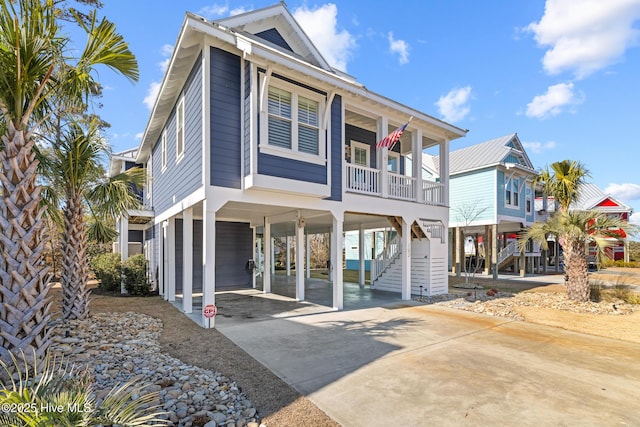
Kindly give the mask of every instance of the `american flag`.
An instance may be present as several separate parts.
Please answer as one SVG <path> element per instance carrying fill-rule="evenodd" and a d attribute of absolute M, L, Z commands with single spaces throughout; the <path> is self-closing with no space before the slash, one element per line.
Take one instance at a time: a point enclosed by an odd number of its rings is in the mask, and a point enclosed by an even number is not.
<path fill-rule="evenodd" d="M 403 125 L 391 133 L 381 140 L 376 144 L 376 149 L 383 147 L 389 148 L 393 146 L 398 140 L 401 136 L 409 123 L 408 122 Z"/>

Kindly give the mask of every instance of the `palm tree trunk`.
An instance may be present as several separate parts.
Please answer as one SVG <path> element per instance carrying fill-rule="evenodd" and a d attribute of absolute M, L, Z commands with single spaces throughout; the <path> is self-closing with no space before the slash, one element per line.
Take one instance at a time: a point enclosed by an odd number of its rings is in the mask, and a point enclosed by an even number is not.
<path fill-rule="evenodd" d="M 3 148 L 0 152 L 0 177 L 2 196 L 0 203 L 0 357 L 4 360 L 13 356 L 31 363 L 30 358 L 42 359 L 51 342 L 51 331 L 47 326 L 50 316 L 50 300 L 47 296 L 50 288 L 49 267 L 45 266 L 44 221 L 42 217 L 43 210 L 40 206 L 40 188 L 36 183 L 36 169 L 38 165 L 33 149 L 34 141 L 26 131 L 16 129 L 12 120 L 4 120 L 8 130 L 2 137 Z"/>
<path fill-rule="evenodd" d="M 564 252 L 565 263 L 567 295 L 569 299 L 577 301 L 585 302 L 589 300 L 590 290 L 587 270 L 586 255 L 584 243 L 580 241 L 573 241 L 570 239 L 565 239 Z"/>
<path fill-rule="evenodd" d="M 82 194 L 78 193 L 68 198 L 64 213 L 64 246 L 62 264 L 62 313 L 63 319 L 85 319 L 89 314 L 89 296 L 90 292 L 87 287 L 89 275 L 88 261 L 86 251 L 86 231 L 84 219 L 84 211 Z"/>

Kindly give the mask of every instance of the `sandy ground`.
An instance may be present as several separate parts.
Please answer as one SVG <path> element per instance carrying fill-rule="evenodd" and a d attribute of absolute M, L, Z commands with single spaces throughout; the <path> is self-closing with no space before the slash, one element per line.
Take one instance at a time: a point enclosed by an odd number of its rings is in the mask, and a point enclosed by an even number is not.
<path fill-rule="evenodd" d="M 91 312 L 119 312 L 136 311 L 160 318 L 165 326 L 160 341 L 162 351 L 187 363 L 220 372 L 233 379 L 253 402 L 264 423 L 270 427 L 303 425 L 321 427 L 338 425 L 322 411 L 215 329 L 203 329 L 190 320 L 171 305 L 159 297 L 125 297 L 117 295 L 104 295 L 95 293 L 92 298 Z M 589 334 L 640 342 L 640 312 L 625 316 L 611 316 L 575 313 L 541 307 L 518 307 L 519 313 L 529 322 L 541 324 Z M 516 281 L 482 279 L 482 285 L 488 288 L 495 287 L 512 292 L 565 292 L 562 285 Z M 617 283 L 624 279 L 626 284 L 640 284 L 640 272 L 621 270 L 608 270 L 597 279 Z M 52 289 L 54 317 L 59 315 L 60 290 L 58 286 Z M 456 281 L 452 278 L 449 285 Z"/>

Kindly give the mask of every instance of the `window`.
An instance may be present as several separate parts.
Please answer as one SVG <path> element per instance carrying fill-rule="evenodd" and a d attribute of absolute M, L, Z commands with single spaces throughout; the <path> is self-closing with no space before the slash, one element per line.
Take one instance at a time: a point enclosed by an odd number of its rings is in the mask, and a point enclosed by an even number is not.
<path fill-rule="evenodd" d="M 167 164 L 167 143 L 166 130 L 162 132 L 161 143 L 161 161 L 162 171 L 166 170 Z"/>
<path fill-rule="evenodd" d="M 526 207 L 526 213 L 529 214 L 532 212 L 532 202 L 531 195 L 527 195 L 526 198 L 526 204 L 525 209 Z"/>
<path fill-rule="evenodd" d="M 269 85 L 266 111 L 267 117 L 266 124 L 263 128 L 260 147 L 261 151 L 271 154 L 309 162 L 325 163 L 324 131 L 321 127 L 322 122 L 320 113 L 323 109 L 325 97 L 312 91 L 281 81 L 274 77 L 273 80 L 277 80 L 277 85 Z"/>
<path fill-rule="evenodd" d="M 394 152 L 388 152 L 388 171 L 394 173 L 399 173 L 399 171 L 400 157 L 398 153 Z"/>
<path fill-rule="evenodd" d="M 354 141 L 351 141 L 351 155 L 352 163 L 358 165 L 362 166 L 369 167 L 370 151 L 370 146 L 366 144 Z"/>
<path fill-rule="evenodd" d="M 520 179 L 515 178 L 511 177 L 505 182 L 505 206 L 514 208 L 518 208 L 520 206 L 519 199 L 520 196 L 519 191 Z"/>
<path fill-rule="evenodd" d="M 179 102 L 177 107 L 176 114 L 176 161 L 179 162 L 184 155 L 184 118 L 184 97 Z"/>

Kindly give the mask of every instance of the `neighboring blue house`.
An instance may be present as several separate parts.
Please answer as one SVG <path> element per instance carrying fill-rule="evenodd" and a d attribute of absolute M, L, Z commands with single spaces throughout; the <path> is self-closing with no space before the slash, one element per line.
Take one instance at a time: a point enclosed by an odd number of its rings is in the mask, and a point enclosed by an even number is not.
<path fill-rule="evenodd" d="M 484 273 L 496 275 L 499 270 L 509 268 L 522 274 L 539 268 L 540 250 L 538 245 L 533 245 L 524 253 L 519 253 L 516 242 L 516 235 L 522 228 L 533 224 L 536 218 L 535 203 L 535 179 L 537 174 L 517 134 L 514 133 L 450 152 L 450 175 L 449 266 L 456 274 L 460 274 L 465 260 L 483 269 Z M 438 167 L 438 159 L 425 155 L 423 159 L 424 169 L 431 171 Z"/>
<path fill-rule="evenodd" d="M 364 238 L 364 230 L 393 226 L 398 237 L 389 242 L 373 262 L 372 288 L 396 291 L 406 300 L 423 289 L 429 294 L 447 293 L 447 230 L 449 214 L 449 142 L 466 135 L 466 131 L 368 90 L 352 77 L 331 67 L 303 32 L 283 2 L 269 7 L 212 22 L 191 13 L 186 15 L 156 101 L 135 156 L 114 157 L 113 171 L 121 170 L 128 161 L 145 166 L 149 180 L 143 196 L 145 210 L 132 212 L 118 222 L 120 234 L 119 249 L 127 256 L 130 230 L 142 229 L 142 244 L 160 294 L 177 304 L 206 328 L 213 326 L 201 308 L 214 303 L 216 291 L 240 287 L 260 287 L 266 292 L 272 292 L 273 237 L 295 236 L 296 266 L 305 265 L 305 238 L 310 234 L 331 232 L 331 266 L 343 266 L 343 232 L 356 229 Z M 419 156 L 427 147 L 439 152 L 440 181 L 424 179 L 420 169 L 404 167 L 406 155 Z M 414 116 L 395 148 L 376 150 L 376 143 Z M 332 268 L 333 307 L 343 309 L 342 268 Z M 295 270 L 296 299 L 305 300 L 305 271 L 300 267 Z M 252 266 L 264 258 L 264 274 L 257 280 Z M 364 255 L 358 258 L 364 272 Z"/>

